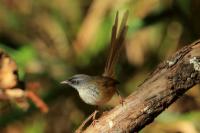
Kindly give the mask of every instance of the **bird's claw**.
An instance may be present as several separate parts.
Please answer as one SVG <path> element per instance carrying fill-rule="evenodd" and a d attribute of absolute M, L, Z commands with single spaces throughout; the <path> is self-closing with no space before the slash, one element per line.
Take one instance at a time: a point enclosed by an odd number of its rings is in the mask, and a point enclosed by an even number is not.
<path fill-rule="evenodd" d="M 125 101 L 120 95 L 120 101 L 119 101 L 122 106 L 124 106 L 125 102 Z"/>
<path fill-rule="evenodd" d="M 99 120 L 95 120 L 97 119 L 93 120 L 93 122 L 91 123 L 93 127 L 96 125 L 97 122 L 98 124 Z"/>

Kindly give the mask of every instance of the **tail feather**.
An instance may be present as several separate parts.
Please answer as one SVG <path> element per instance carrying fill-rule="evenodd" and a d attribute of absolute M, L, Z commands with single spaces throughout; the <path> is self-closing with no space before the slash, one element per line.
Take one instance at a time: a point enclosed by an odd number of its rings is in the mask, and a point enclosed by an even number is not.
<path fill-rule="evenodd" d="M 128 30 L 128 26 L 126 24 L 128 17 L 128 11 L 126 11 L 126 13 L 124 15 L 120 26 L 118 30 L 118 11 L 116 14 L 115 22 L 112 28 L 112 33 L 110 45 L 109 52 L 105 67 L 104 71 L 103 76 L 114 78 L 114 70 L 115 64 L 116 64 L 120 54 L 120 52 L 124 43 L 127 30 Z"/>

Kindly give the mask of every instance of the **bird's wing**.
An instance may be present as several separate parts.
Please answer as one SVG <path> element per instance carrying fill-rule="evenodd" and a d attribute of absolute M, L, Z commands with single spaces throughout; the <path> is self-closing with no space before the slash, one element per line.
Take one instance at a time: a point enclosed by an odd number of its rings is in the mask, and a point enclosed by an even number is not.
<path fill-rule="evenodd" d="M 125 38 L 128 27 L 126 24 L 128 16 L 128 11 L 126 11 L 124 15 L 120 26 L 118 30 L 118 11 L 116 14 L 115 22 L 112 28 L 112 33 L 110 45 L 109 52 L 106 63 L 104 71 L 103 76 L 114 78 L 115 74 L 114 73 L 114 68 L 120 54 L 120 52 L 124 43 Z"/>

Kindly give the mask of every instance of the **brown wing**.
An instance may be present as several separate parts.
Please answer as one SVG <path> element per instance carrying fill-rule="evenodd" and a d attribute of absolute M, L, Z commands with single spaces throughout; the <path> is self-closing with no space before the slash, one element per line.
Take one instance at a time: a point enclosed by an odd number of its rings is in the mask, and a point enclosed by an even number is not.
<path fill-rule="evenodd" d="M 118 58 L 120 54 L 120 52 L 124 43 L 125 38 L 128 27 L 126 24 L 128 16 L 128 11 L 126 11 L 126 13 L 124 15 L 120 26 L 118 30 L 118 12 L 117 12 L 115 20 L 115 23 L 112 28 L 112 32 L 111 41 L 110 45 L 109 52 L 105 67 L 104 71 L 103 76 L 114 78 L 114 68 Z"/>

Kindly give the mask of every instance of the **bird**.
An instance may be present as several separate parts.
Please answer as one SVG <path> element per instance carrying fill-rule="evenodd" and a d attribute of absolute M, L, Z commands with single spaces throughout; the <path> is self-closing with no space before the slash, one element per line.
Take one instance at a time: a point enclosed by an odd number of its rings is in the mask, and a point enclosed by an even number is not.
<path fill-rule="evenodd" d="M 120 83 L 119 82 L 115 77 L 115 66 L 118 60 L 120 53 L 121 50 L 125 42 L 125 39 L 128 28 L 127 24 L 128 15 L 128 11 L 126 11 L 123 16 L 120 26 L 118 26 L 118 13 L 117 11 L 114 24 L 112 27 L 110 46 L 107 59 L 105 65 L 104 71 L 102 75 L 92 76 L 84 74 L 77 74 L 73 76 L 68 79 L 61 82 L 61 84 L 66 84 L 77 90 L 81 99 L 86 103 L 90 105 L 95 105 L 97 106 L 102 105 L 108 102 L 113 96 L 116 92 L 119 96 L 119 92 L 116 86 Z"/>

